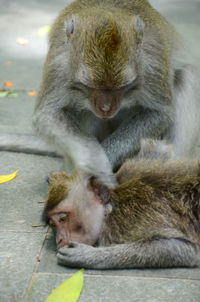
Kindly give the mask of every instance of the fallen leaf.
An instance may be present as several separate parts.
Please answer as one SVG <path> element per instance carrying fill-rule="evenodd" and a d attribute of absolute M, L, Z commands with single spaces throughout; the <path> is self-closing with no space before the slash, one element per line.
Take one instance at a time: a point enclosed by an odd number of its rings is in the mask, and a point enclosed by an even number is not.
<path fill-rule="evenodd" d="M 34 90 L 28 93 L 28 95 L 32 97 L 32 96 L 36 96 L 37 92 Z"/>
<path fill-rule="evenodd" d="M 10 97 L 18 97 L 18 93 L 10 92 L 8 92 L 7 96 Z"/>
<path fill-rule="evenodd" d="M 0 98 L 3 98 L 7 96 L 9 92 L 7 91 L 0 91 Z"/>
<path fill-rule="evenodd" d="M 7 66 L 11 66 L 13 63 L 12 61 L 7 61 Z"/>
<path fill-rule="evenodd" d="M 41 37 L 48 35 L 51 29 L 51 26 L 47 25 L 44 26 L 39 28 L 37 32 L 37 34 L 40 38 Z"/>
<path fill-rule="evenodd" d="M 17 295 L 18 294 L 14 293 L 14 302 L 17 302 Z"/>
<path fill-rule="evenodd" d="M 16 170 L 16 171 L 8 175 L 0 175 L 0 183 L 3 183 L 8 182 L 12 180 L 16 177 L 16 175 L 19 170 Z"/>
<path fill-rule="evenodd" d="M 5 87 L 9 87 L 10 88 L 14 86 L 14 84 L 10 81 L 4 81 L 4 83 L 3 83 Z"/>
<path fill-rule="evenodd" d="M 20 45 L 25 46 L 28 44 L 29 44 L 29 40 L 28 40 L 24 38 L 17 38 L 16 41 L 16 43 Z"/>
<path fill-rule="evenodd" d="M 51 295 L 44 301 L 46 302 L 74 302 L 78 301 L 80 294 L 82 290 L 83 284 L 83 273 L 84 269 L 82 269 L 77 272 L 78 273 L 73 274 L 70 278 L 66 280 L 58 287 L 54 290 L 53 291 Z"/>

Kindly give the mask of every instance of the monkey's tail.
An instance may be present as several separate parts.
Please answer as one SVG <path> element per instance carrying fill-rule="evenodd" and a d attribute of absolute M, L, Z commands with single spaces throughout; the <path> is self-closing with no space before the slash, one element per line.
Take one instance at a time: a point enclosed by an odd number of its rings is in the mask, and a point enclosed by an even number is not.
<path fill-rule="evenodd" d="M 57 155 L 55 151 L 54 151 L 47 145 L 41 140 L 35 136 L 30 134 L 17 134 L 5 133 L 1 133 L 0 136 L 0 150 L 3 151 L 19 152 L 31 154 L 46 155 L 56 157 L 60 156 L 58 155 Z"/>

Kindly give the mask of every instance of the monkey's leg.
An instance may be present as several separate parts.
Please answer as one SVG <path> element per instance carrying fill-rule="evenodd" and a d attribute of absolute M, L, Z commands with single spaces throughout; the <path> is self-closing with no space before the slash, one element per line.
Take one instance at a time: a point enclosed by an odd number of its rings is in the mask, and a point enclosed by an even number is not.
<path fill-rule="evenodd" d="M 57 256 L 58 258 L 58 262 L 70 267 L 81 267 L 99 269 L 126 268 L 137 268 L 164 267 L 162 268 L 171 267 L 191 267 L 200 266 L 200 249 L 189 241 L 182 239 L 177 239 L 162 239 L 143 242 L 136 242 L 129 244 L 122 244 L 106 247 L 97 247 L 97 248 L 83 244 L 73 242 L 73 248 L 61 248 L 58 252 Z"/>
<path fill-rule="evenodd" d="M 102 147 L 94 137 L 84 134 L 79 125 L 73 117 L 73 112 L 65 111 L 62 109 L 57 109 L 49 105 L 44 107 L 40 111 L 36 112 L 34 117 L 33 124 L 36 131 L 41 137 L 54 147 L 57 152 L 62 155 L 67 163 L 69 156 L 76 167 L 87 173 L 91 174 L 95 174 L 101 182 L 106 183 L 111 187 L 115 185 L 115 181 L 109 161 Z"/>
<path fill-rule="evenodd" d="M 113 167 L 124 161 L 125 159 L 136 152 L 140 150 L 140 142 L 142 138 L 153 138 L 158 139 L 172 126 L 173 120 L 173 114 L 171 108 L 164 105 L 162 111 L 157 110 L 153 110 L 141 108 L 137 115 L 135 115 L 122 123 L 117 130 L 102 142 L 102 146 L 104 149 Z"/>

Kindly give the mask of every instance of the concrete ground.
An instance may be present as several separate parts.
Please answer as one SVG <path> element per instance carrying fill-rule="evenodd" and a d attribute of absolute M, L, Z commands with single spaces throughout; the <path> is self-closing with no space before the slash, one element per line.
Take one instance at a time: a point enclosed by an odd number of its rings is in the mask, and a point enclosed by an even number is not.
<path fill-rule="evenodd" d="M 41 225 L 41 214 L 43 206 L 42 202 L 46 196 L 47 190 L 45 179 L 51 172 L 62 169 L 62 160 L 58 158 L 2 151 L 0 155 L 0 174 L 8 174 L 19 168 L 17 178 L 11 182 L 0 184 L 0 208 L 1 212 L 0 227 L 0 302 L 43 302 L 53 289 L 77 270 L 59 266 L 56 259 L 55 243 L 51 233 L 46 227 L 32 227 L 36 225 Z M 60 10 L 71 1 L 57 0 L 28 0 L 1 0 L 0 23 L 1 38 L 0 43 L 0 87 L 5 80 L 13 81 L 15 90 L 20 90 L 17 98 L 0 98 L 0 140 L 3 133 L 20 133 L 31 134 L 31 117 L 33 110 L 35 97 L 29 97 L 27 92 L 38 89 L 42 73 L 42 68 L 47 48 L 46 38 L 37 37 L 38 28 L 50 24 Z M 101 301 L 116 302 L 120 301 L 129 302 L 195 302 L 200 301 L 200 269 L 170 269 L 119 270 L 99 271 L 84 270 L 84 285 L 79 302 Z M 151 0 L 152 4 L 172 22 L 183 36 L 192 58 L 196 65 L 200 66 L 200 0 Z M 27 46 L 18 45 L 15 39 L 19 37 L 30 40 Z M 10 66 L 8 61 L 13 62 Z"/>

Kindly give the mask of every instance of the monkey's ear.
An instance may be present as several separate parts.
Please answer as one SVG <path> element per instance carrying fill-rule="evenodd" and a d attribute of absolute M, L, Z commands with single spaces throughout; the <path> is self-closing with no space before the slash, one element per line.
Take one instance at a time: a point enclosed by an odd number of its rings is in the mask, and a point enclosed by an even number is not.
<path fill-rule="evenodd" d="M 70 20 L 65 21 L 65 28 L 68 39 L 70 39 L 72 36 L 74 32 L 75 26 L 75 18 L 73 15 L 72 18 L 68 19 Z"/>
<path fill-rule="evenodd" d="M 88 181 L 88 185 L 87 186 L 88 190 L 92 192 L 95 196 L 96 200 L 104 204 L 107 204 L 110 200 L 111 195 L 110 192 L 109 188 L 104 184 L 100 182 L 96 176 L 91 176 Z"/>
<path fill-rule="evenodd" d="M 136 27 L 141 37 L 143 36 L 144 32 L 144 22 L 143 21 L 140 17 L 136 17 L 135 24 Z"/>

